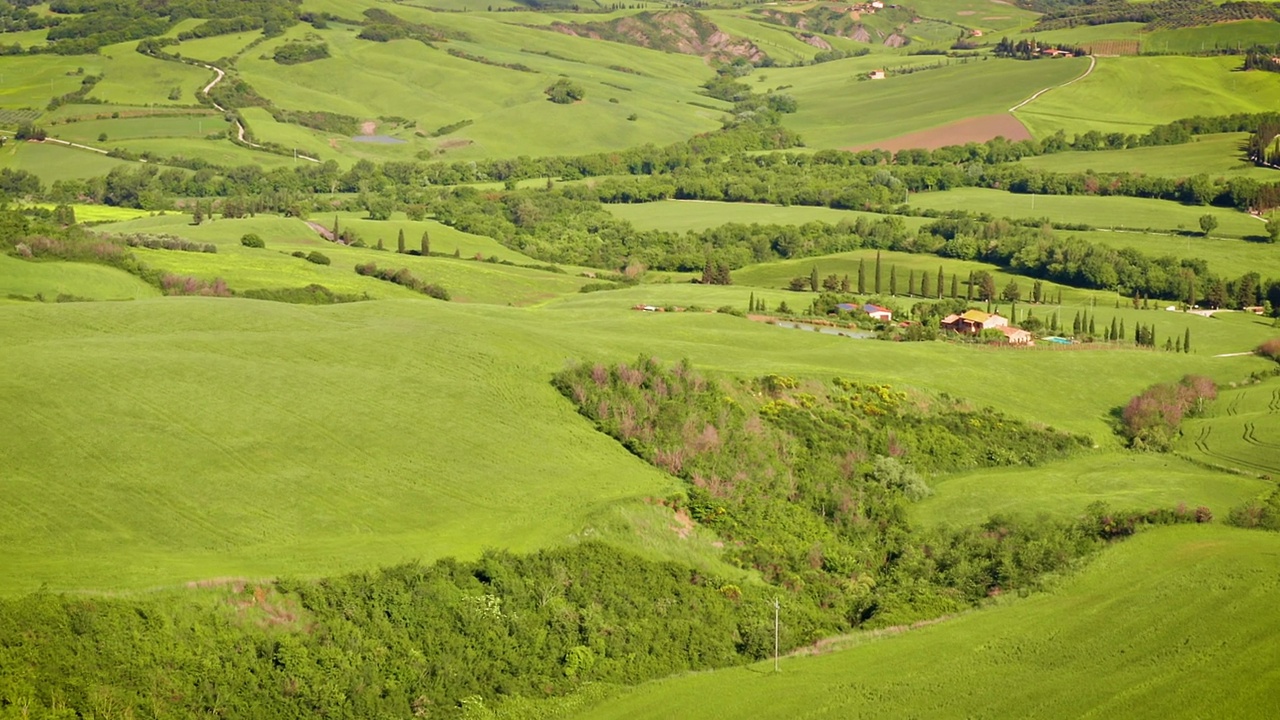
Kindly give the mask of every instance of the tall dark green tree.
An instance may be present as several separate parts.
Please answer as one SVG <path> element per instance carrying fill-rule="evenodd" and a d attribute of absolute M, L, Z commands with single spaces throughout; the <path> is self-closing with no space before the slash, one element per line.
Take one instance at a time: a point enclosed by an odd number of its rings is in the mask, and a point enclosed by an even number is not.
<path fill-rule="evenodd" d="M 860 258 L 859 261 L 857 277 L 857 292 L 860 294 L 866 294 L 866 288 L 865 265 L 865 259 Z"/>
<path fill-rule="evenodd" d="M 936 291 L 938 299 L 942 299 L 944 290 L 944 276 L 943 267 L 939 265 L 936 281 Z M 954 290 L 953 292 L 953 298 L 954 296 Z"/>
<path fill-rule="evenodd" d="M 811 269 L 809 277 L 809 284 L 811 292 L 817 292 L 819 289 L 819 272 L 815 264 Z"/>
<path fill-rule="evenodd" d="M 403 228 L 401 228 L 398 233 L 398 247 L 397 252 L 403 255 L 406 251 L 406 243 L 405 234 Z"/>
<path fill-rule="evenodd" d="M 882 291 L 881 278 L 882 280 L 881 265 L 881 255 L 878 249 L 876 256 L 875 263 L 874 292 L 879 295 Z"/>
<path fill-rule="evenodd" d="M 956 299 L 959 297 L 958 284 L 958 273 L 953 273 L 951 281 L 950 292 L 950 299 Z M 941 292 L 941 284 L 938 291 Z"/>
<path fill-rule="evenodd" d="M 897 295 L 897 285 L 896 265 L 891 265 L 890 280 L 889 291 L 891 295 Z"/>
<path fill-rule="evenodd" d="M 1189 353 L 1191 349 L 1190 331 L 1188 327 L 1185 331 L 1183 340 L 1182 345 L 1182 351 L 1185 353 Z"/>
<path fill-rule="evenodd" d="M 420 244 L 420 253 L 423 257 L 430 255 L 430 241 L 428 232 L 424 231 L 421 237 Z"/>

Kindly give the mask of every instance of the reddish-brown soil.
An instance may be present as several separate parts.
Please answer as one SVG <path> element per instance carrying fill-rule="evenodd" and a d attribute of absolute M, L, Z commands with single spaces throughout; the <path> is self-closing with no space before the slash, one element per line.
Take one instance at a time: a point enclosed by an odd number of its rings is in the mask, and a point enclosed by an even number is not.
<path fill-rule="evenodd" d="M 1002 113 L 963 120 L 939 127 L 851 147 L 845 149 L 854 152 L 871 149 L 880 149 L 894 152 L 905 149 L 935 149 L 950 145 L 961 145 L 971 142 L 983 142 L 1002 136 L 1011 141 L 1031 139 L 1031 135 L 1018 119 L 1008 113 Z"/>

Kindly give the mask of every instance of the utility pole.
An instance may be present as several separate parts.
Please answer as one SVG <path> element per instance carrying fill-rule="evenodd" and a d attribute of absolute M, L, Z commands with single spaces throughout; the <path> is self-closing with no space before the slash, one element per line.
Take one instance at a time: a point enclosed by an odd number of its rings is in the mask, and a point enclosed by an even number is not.
<path fill-rule="evenodd" d="M 775 654 L 774 671 L 775 673 L 779 672 L 779 610 L 780 606 L 778 598 L 776 596 L 774 600 L 775 618 Z"/>

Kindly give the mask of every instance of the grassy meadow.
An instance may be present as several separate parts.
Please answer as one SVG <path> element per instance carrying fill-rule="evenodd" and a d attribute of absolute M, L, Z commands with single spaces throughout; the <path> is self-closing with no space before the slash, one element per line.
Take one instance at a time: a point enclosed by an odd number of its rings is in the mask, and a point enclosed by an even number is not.
<path fill-rule="evenodd" d="M 1108 550 L 1081 571 L 1055 584 L 1049 591 L 916 629 L 858 634 L 833 645 L 841 650 L 784 658 L 780 674 L 773 674 L 771 663 L 684 676 L 642 685 L 572 715 L 591 719 L 669 717 L 673 707 L 686 717 L 870 718 L 874 717 L 1017 716 L 1032 711 L 1038 717 L 1120 716 L 1134 718 L 1205 716 L 1265 718 L 1280 710 L 1273 688 L 1280 679 L 1280 643 L 1271 598 L 1278 590 L 1273 558 L 1280 552 L 1280 536 L 1215 527 L 1180 527 L 1149 531 Z"/>
<path fill-rule="evenodd" d="M 1263 473 L 1271 477 L 1280 476 L 1280 381 L 1272 379 L 1265 382 L 1224 389 L 1205 417 L 1191 419 L 1185 423 L 1180 444 L 1181 452 L 1200 461 L 1252 473 Z"/>
<path fill-rule="evenodd" d="M 874 213 L 808 206 L 775 206 L 765 204 L 669 200 L 647 203 L 625 204 L 611 204 L 606 207 L 611 213 L 630 222 L 639 229 L 678 232 L 703 230 L 729 223 L 799 225 L 809 222 L 836 224 L 842 221 L 856 221 L 860 216 L 874 222 L 881 220 L 886 216 Z M 917 227 L 930 221 L 922 218 L 903 217 L 906 227 Z"/>
<path fill-rule="evenodd" d="M 915 207 L 945 211 L 957 209 L 989 213 L 998 217 L 1023 218 L 1046 218 L 1054 222 L 1088 224 L 1095 227 L 1146 230 L 1199 232 L 1199 217 L 1208 214 L 1217 218 L 1219 225 L 1213 234 L 1236 238 L 1262 236 L 1263 224 L 1247 214 L 1226 208 L 1184 205 L 1170 201 L 1127 197 L 1018 194 L 983 188 L 960 188 L 955 190 L 913 194 L 908 202 Z"/>
<path fill-rule="evenodd" d="M 1196 136 L 1191 143 L 1179 145 L 1085 152 L 1068 152 L 1024 158 L 1021 162 L 1026 165 L 1053 172 L 1124 172 L 1175 177 L 1188 177 L 1203 173 L 1212 177 L 1250 177 L 1263 182 L 1275 176 L 1275 171 L 1258 167 L 1245 159 L 1244 148 L 1248 135 L 1244 132 Z"/>
<path fill-rule="evenodd" d="M 1241 112 L 1263 112 L 1275 109 L 1270 99 L 1280 93 L 1280 74 L 1261 72 L 1239 73 L 1239 57 L 1218 57 L 1200 58 L 1171 56 L 1099 58 L 1093 74 L 1069 86 L 1053 90 L 1020 109 L 1015 115 L 1039 138 L 1063 129 L 1069 135 L 1090 130 L 1105 132 L 1141 133 L 1153 126 L 1196 115 L 1217 115 Z"/>
<path fill-rule="evenodd" d="M 994 514 L 1032 518 L 1045 515 L 1067 519 L 1081 514 L 1090 503 L 1102 501 L 1116 508 L 1174 507 L 1183 504 L 1191 508 L 1206 506 L 1219 518 L 1225 517 L 1230 509 L 1269 489 L 1270 483 L 1255 478 L 1210 470 L 1174 456 L 1106 451 L 1034 468 L 985 469 L 940 478 L 931 484 L 934 495 L 911 507 L 912 518 L 923 524 L 963 526 L 981 523 Z"/>
<path fill-rule="evenodd" d="M 1042 63 L 1007 60 L 976 60 L 965 63 L 944 58 L 945 67 L 890 77 L 883 81 L 860 81 L 858 77 L 875 68 L 899 66 L 874 55 L 800 68 L 770 69 L 765 87 L 794 86 L 786 90 L 799 102 L 799 110 L 784 123 L 801 134 L 810 146 L 823 148 L 852 146 L 941 126 L 963 119 L 1001 113 L 1044 88 L 1061 84 L 1085 71 L 1088 61 L 1081 59 Z M 918 56 L 910 58 L 910 64 L 931 64 L 940 61 L 938 57 Z"/>

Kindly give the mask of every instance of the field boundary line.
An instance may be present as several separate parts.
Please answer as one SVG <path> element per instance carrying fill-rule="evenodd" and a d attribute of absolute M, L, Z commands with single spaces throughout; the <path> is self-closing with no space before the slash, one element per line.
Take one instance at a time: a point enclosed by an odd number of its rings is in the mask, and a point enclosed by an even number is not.
<path fill-rule="evenodd" d="M 108 155 L 110 153 L 106 150 L 68 141 L 50 137 L 46 137 L 44 141 L 60 144 L 66 146 L 90 151 L 104 155 Z"/>
<path fill-rule="evenodd" d="M 1094 55 L 1089 56 L 1090 63 L 1089 67 L 1080 75 L 1060 85 L 1047 87 L 1037 92 L 1025 100 L 1011 108 L 1008 112 L 1013 113 L 1036 99 L 1045 93 L 1053 89 L 1066 87 L 1085 78 L 1092 73 L 1096 65 L 1096 59 Z"/>

